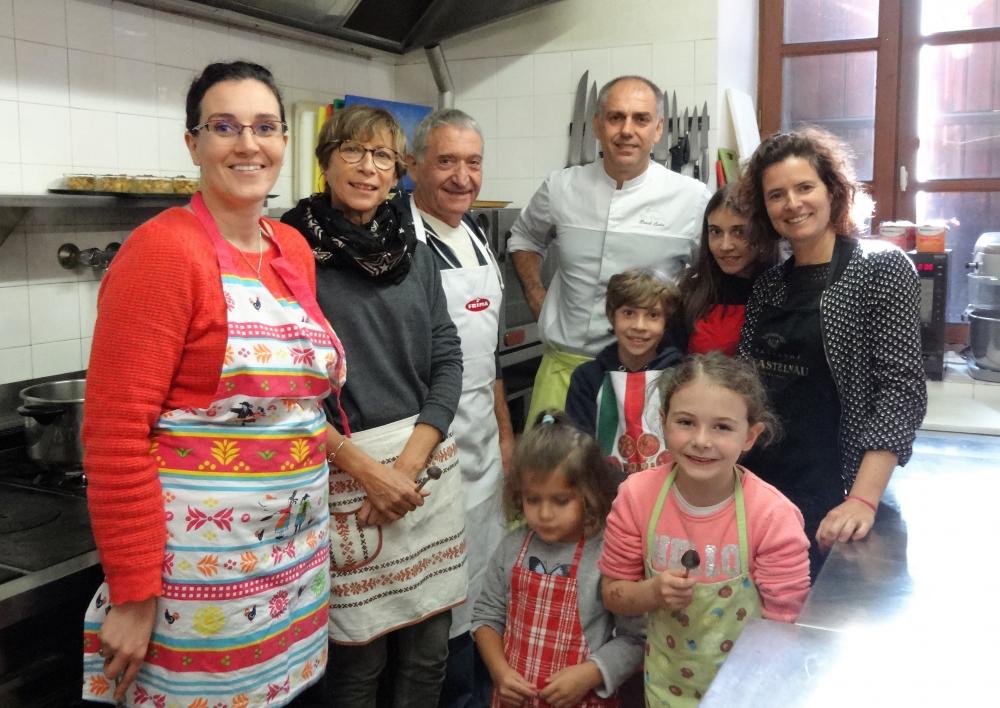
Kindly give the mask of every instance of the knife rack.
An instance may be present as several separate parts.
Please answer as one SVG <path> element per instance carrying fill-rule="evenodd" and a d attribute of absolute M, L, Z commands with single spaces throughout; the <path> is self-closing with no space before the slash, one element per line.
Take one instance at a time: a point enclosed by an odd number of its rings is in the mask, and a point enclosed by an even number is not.
<path fill-rule="evenodd" d="M 662 110 L 664 125 L 662 136 L 653 147 L 652 160 L 676 172 L 698 179 L 707 184 L 714 165 L 709 159 L 708 136 L 711 121 L 708 111 L 707 101 L 703 103 L 700 114 L 698 107 L 684 109 L 683 114 L 678 112 L 676 90 L 669 97 L 664 91 Z M 585 71 L 578 82 L 575 97 L 573 118 L 570 128 L 570 144 L 567 166 L 584 165 L 594 162 L 602 154 L 598 151 L 590 120 L 597 110 L 597 83 L 589 81 L 589 71 Z"/>

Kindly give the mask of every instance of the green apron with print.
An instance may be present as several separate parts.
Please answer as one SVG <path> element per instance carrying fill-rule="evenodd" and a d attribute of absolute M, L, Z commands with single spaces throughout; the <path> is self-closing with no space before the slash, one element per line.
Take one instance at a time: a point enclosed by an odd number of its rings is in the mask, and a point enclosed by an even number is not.
<path fill-rule="evenodd" d="M 651 612 L 648 619 L 645 667 L 645 687 L 646 705 L 652 708 L 697 706 L 737 638 L 745 627 L 747 618 L 760 616 L 760 599 L 756 588 L 749 575 L 748 550 L 744 500 L 741 479 L 736 473 L 734 491 L 738 530 L 741 575 L 714 583 L 699 583 L 694 586 L 692 603 L 681 611 L 662 609 Z M 664 481 L 648 525 L 645 564 L 647 578 L 657 574 L 652 564 L 656 527 L 667 495 L 676 475 L 676 467 Z"/>

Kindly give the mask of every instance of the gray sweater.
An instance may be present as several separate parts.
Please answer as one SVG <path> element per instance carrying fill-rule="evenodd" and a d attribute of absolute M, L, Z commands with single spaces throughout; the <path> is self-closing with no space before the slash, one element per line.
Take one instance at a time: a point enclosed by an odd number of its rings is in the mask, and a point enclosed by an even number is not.
<path fill-rule="evenodd" d="M 644 645 L 644 616 L 632 617 L 613 615 L 603 606 L 600 588 L 601 574 L 597 567 L 603 544 L 603 533 L 586 540 L 577 573 L 578 609 L 581 625 L 590 650 L 590 660 L 597 665 L 604 679 L 604 686 L 597 690 L 598 697 L 608 697 L 641 665 Z M 485 578 L 482 591 L 474 607 L 471 628 L 473 633 L 482 626 L 490 626 L 503 637 L 511 588 L 511 572 L 528 529 L 523 528 L 507 534 L 493 556 Z M 548 571 L 561 564 L 572 564 L 577 542 L 551 544 L 544 542 L 536 535 L 531 540 L 524 558 L 524 568 L 532 556 L 541 560 Z"/>
<path fill-rule="evenodd" d="M 354 269 L 339 269 L 317 264 L 317 301 L 344 346 L 347 365 L 347 382 L 341 394 L 341 401 L 352 431 L 366 430 L 418 414 L 417 422 L 430 425 L 446 434 L 454 417 L 462 387 L 462 359 L 459 335 L 449 315 L 440 276 L 431 252 L 424 244 L 417 242 L 410 271 L 399 285 L 375 282 Z M 334 397 L 326 401 L 329 418 L 339 430 L 341 423 Z"/>

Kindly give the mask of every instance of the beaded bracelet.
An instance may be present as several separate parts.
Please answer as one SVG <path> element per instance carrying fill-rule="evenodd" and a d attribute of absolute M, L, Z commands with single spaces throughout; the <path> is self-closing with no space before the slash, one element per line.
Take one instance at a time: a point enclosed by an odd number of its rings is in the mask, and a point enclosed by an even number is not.
<path fill-rule="evenodd" d="M 341 448 L 347 441 L 347 437 L 342 437 L 341 441 L 337 445 L 333 451 L 327 455 L 327 459 L 328 463 L 334 463 L 334 461 Z"/>
<path fill-rule="evenodd" d="M 849 499 L 857 501 L 861 503 L 870 508 L 873 513 L 877 513 L 877 506 L 871 502 L 857 495 L 850 494 L 845 497 L 845 500 Z"/>

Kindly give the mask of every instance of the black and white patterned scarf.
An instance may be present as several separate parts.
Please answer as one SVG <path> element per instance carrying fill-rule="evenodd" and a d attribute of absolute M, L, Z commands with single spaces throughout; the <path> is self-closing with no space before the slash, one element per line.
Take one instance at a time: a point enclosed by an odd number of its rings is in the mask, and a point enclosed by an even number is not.
<path fill-rule="evenodd" d="M 366 225 L 355 224 L 346 219 L 341 211 L 333 206 L 328 194 L 317 193 L 300 201 L 293 209 L 282 216 L 281 221 L 294 227 L 302 233 L 311 247 L 318 265 L 336 268 L 354 268 L 374 280 L 399 284 L 409 271 L 416 242 L 409 205 L 404 195 L 400 194 L 380 204 L 371 222 Z"/>

